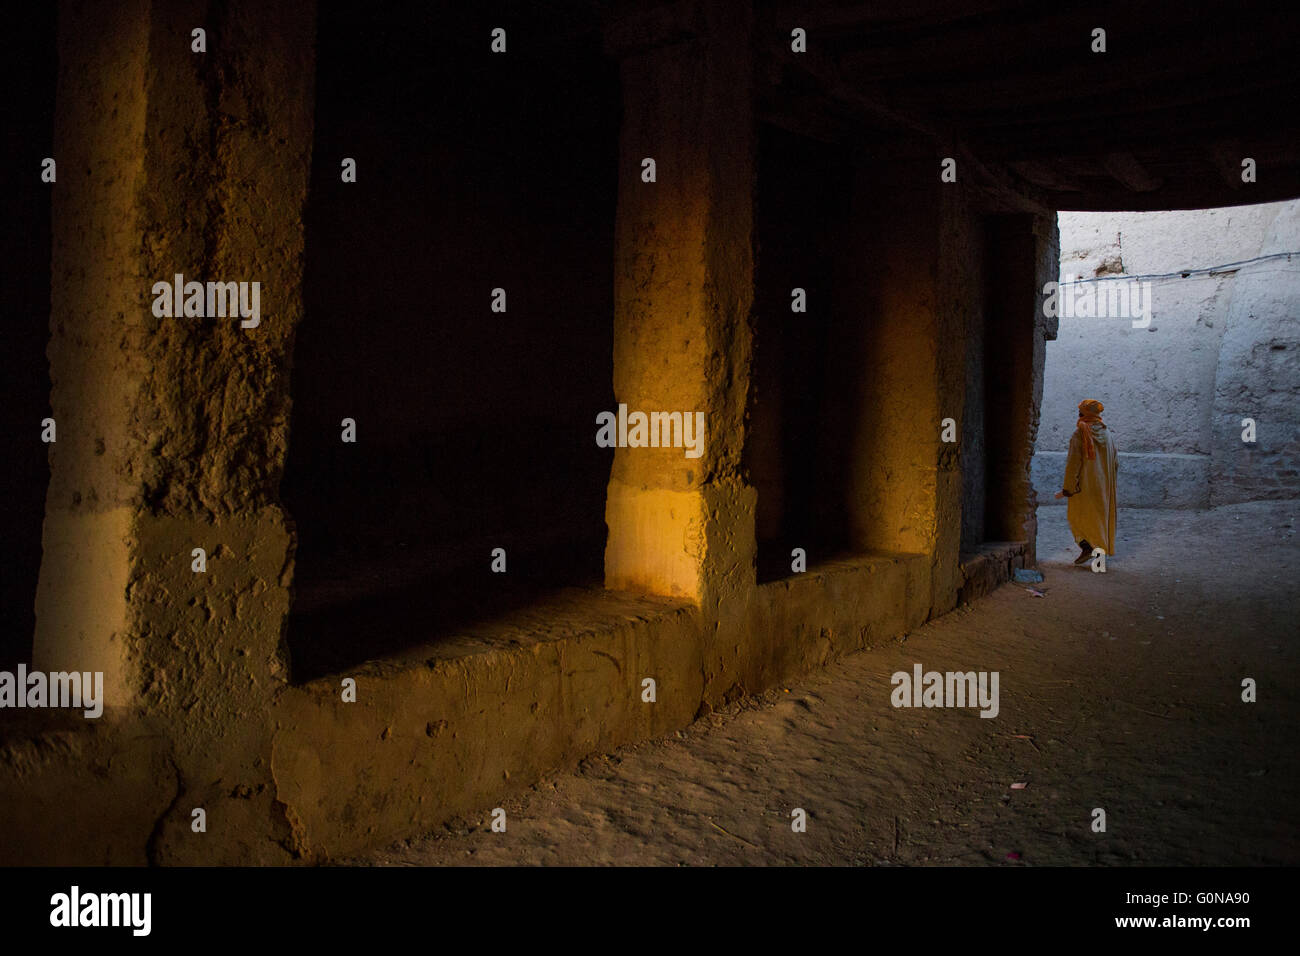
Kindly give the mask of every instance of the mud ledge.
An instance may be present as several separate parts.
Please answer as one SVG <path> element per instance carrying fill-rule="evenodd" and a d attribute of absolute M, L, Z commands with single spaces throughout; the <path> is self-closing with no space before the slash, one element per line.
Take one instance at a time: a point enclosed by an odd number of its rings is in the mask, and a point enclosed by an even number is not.
<path fill-rule="evenodd" d="M 391 842 L 467 813 L 495 806 L 507 795 L 590 755 L 686 727 L 704 712 L 820 666 L 839 655 L 900 635 L 926 621 L 930 604 L 929 558 L 923 555 L 875 554 L 834 560 L 795 578 L 755 587 L 750 602 L 719 617 L 687 603 L 617 592 L 571 589 L 459 636 L 287 690 L 276 702 L 271 763 L 279 800 L 289 808 L 304 861 L 320 862 Z M 342 678 L 356 679 L 357 702 L 342 702 Z M 645 678 L 655 680 L 655 702 L 643 701 Z"/>

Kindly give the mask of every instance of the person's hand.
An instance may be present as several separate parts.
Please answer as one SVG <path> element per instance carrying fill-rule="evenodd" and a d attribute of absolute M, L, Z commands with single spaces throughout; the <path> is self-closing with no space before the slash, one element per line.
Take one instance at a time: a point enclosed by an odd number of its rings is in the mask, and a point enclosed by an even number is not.
<path fill-rule="evenodd" d="M 1065 492 L 1063 491 L 1059 491 L 1053 496 L 1057 499 L 1066 497 Z"/>

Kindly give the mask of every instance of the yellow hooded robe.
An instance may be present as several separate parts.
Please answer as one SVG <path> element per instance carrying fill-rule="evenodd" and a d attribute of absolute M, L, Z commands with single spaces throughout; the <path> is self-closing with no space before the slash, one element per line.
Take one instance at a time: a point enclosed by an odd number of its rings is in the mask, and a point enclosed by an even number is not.
<path fill-rule="evenodd" d="M 1095 458 L 1088 459 L 1082 430 L 1077 428 L 1070 439 L 1063 490 L 1067 493 L 1067 515 L 1075 542 L 1085 540 L 1094 548 L 1101 547 L 1108 556 L 1115 554 L 1117 452 L 1109 429 L 1099 421 L 1086 423 L 1095 449 Z"/>

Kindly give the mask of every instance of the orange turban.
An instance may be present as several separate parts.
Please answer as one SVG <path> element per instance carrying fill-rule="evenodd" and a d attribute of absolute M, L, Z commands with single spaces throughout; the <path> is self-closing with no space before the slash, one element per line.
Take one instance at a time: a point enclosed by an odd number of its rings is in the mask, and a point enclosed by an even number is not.
<path fill-rule="evenodd" d="M 1096 459 L 1095 443 L 1091 431 L 1091 425 L 1095 423 L 1100 424 L 1102 428 L 1106 427 L 1099 414 L 1104 410 L 1103 404 L 1095 400 L 1085 400 L 1078 405 L 1079 415 L 1077 426 L 1080 433 L 1084 451 L 1087 459 Z"/>

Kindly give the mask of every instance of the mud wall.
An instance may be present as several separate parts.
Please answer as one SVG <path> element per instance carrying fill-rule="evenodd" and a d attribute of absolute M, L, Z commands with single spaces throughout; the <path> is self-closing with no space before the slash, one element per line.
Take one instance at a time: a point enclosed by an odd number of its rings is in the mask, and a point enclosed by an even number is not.
<path fill-rule="evenodd" d="M 1033 476 L 1042 502 L 1054 505 L 1078 401 L 1090 397 L 1102 400 L 1120 452 L 1119 505 L 1187 509 L 1258 498 L 1292 497 L 1300 492 L 1300 424 L 1295 413 L 1300 266 L 1285 257 L 1248 261 L 1299 250 L 1300 201 L 1200 210 L 1139 213 L 1061 213 L 1062 251 L 1059 274 L 1087 278 L 1095 289 L 1122 277 L 1162 276 L 1150 280 L 1152 312 L 1149 327 L 1135 328 L 1131 317 L 1062 316 L 1060 339 L 1048 352 L 1043 410 L 1044 432 L 1036 447 Z M 1256 420 L 1256 442 L 1242 442 L 1243 417 Z"/>

